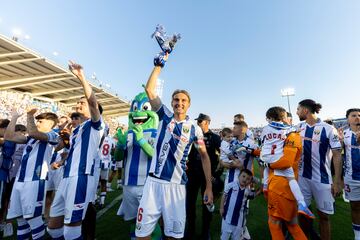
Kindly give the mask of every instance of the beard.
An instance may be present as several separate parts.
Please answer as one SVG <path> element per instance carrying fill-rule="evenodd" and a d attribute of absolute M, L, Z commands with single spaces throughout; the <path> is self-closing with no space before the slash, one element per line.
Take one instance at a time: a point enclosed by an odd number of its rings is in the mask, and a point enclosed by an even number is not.
<path fill-rule="evenodd" d="M 303 116 L 299 116 L 300 121 L 305 121 L 306 119 L 307 118 Z"/>

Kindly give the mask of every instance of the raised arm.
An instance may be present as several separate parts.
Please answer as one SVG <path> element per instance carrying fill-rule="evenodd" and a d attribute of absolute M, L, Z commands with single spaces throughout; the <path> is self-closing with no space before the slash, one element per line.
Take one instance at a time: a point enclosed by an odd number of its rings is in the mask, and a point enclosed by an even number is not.
<path fill-rule="evenodd" d="M 18 143 L 26 143 L 27 138 L 22 134 L 19 132 L 15 132 L 15 129 L 16 123 L 18 119 L 21 115 L 14 109 L 13 109 L 11 114 L 12 116 L 11 120 L 5 131 L 4 136 L 4 140 L 6 140 Z"/>
<path fill-rule="evenodd" d="M 36 107 L 32 109 L 28 110 L 27 115 L 27 127 L 28 135 L 33 138 L 42 141 L 48 141 L 48 135 L 45 133 L 38 131 L 38 129 L 35 123 L 34 116 L 34 115 L 37 111 Z"/>
<path fill-rule="evenodd" d="M 83 70 L 82 66 L 78 64 L 71 61 L 69 61 L 69 68 L 72 73 L 79 79 L 84 91 L 85 97 L 87 100 L 89 107 L 92 122 L 97 122 L 99 121 L 101 117 L 96 98 L 92 88 L 86 79 Z"/>
<path fill-rule="evenodd" d="M 153 110 L 153 111 L 157 111 L 161 106 L 161 101 L 159 97 L 157 96 L 156 92 L 156 88 L 157 80 L 160 74 L 162 67 L 160 66 L 155 66 L 152 71 L 150 75 L 146 85 L 145 90 L 149 99 L 149 101 Z M 164 57 L 165 62 L 168 58 L 168 54 L 167 53 Z"/>

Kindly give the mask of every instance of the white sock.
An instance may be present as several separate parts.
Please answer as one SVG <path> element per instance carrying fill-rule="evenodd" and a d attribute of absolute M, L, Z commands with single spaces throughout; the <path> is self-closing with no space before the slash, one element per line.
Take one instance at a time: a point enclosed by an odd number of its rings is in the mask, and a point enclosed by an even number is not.
<path fill-rule="evenodd" d="M 43 239 L 43 238 L 45 235 L 45 228 L 44 223 L 42 217 L 43 216 L 39 216 L 34 218 L 28 219 L 27 220 L 27 221 L 30 226 L 32 234 L 32 239 L 34 240 L 39 239 Z"/>
<path fill-rule="evenodd" d="M 106 192 L 101 192 L 100 199 L 100 204 L 102 204 L 103 205 L 105 201 L 106 196 Z"/>
<path fill-rule="evenodd" d="M 269 169 L 267 168 L 265 168 L 263 172 L 263 177 L 262 182 L 263 180 L 262 184 L 263 182 L 263 190 L 268 190 L 268 185 Z"/>
<path fill-rule="evenodd" d="M 360 225 L 352 223 L 354 233 L 355 237 L 355 240 L 360 240 Z"/>
<path fill-rule="evenodd" d="M 302 205 L 306 206 L 306 205 L 303 194 L 302 193 L 299 187 L 298 183 L 295 179 L 291 179 L 289 182 L 289 185 L 292 192 L 294 196 L 298 203 L 298 204 L 302 204 Z"/>
<path fill-rule="evenodd" d="M 81 239 L 81 225 L 79 226 L 66 226 L 65 224 L 64 229 L 64 236 L 65 240 L 68 240 Z"/>
<path fill-rule="evenodd" d="M 111 188 L 111 183 L 109 182 L 107 182 L 106 185 L 107 188 Z"/>
<path fill-rule="evenodd" d="M 63 237 L 64 232 L 64 228 L 62 226 L 61 228 L 51 229 L 47 228 L 47 231 L 49 235 L 50 235 L 52 239 L 55 239 Z"/>

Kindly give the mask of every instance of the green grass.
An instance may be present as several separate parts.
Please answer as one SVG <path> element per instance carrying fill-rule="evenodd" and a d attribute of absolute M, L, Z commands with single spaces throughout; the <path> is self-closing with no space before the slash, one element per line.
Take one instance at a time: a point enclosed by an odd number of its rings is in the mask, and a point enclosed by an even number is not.
<path fill-rule="evenodd" d="M 129 224 L 121 219 L 123 218 L 116 215 L 118 209 L 120 205 L 118 201 L 114 206 L 107 211 L 97 222 L 96 231 L 96 240 L 121 239 L 129 239 Z M 265 200 L 262 195 L 260 196 L 250 202 L 250 209 L 247 221 L 247 226 L 251 235 L 252 239 L 271 239 L 267 223 L 267 208 Z M 332 239 L 350 240 L 354 239 L 351 222 L 350 211 L 350 207 L 349 203 L 344 203 L 341 197 L 336 200 L 336 213 L 331 217 L 332 231 Z M 216 203 L 216 208 L 210 230 L 212 239 L 220 239 L 221 222 L 221 218 L 218 211 L 219 199 Z M 197 206 L 197 234 L 200 238 L 201 218 L 201 200 L 199 195 Z M 114 199 L 122 193 L 121 189 L 110 193 L 109 192 L 105 203 L 108 204 Z M 16 239 L 16 237 L 11 238 L 5 238 L 8 239 Z"/>
<path fill-rule="evenodd" d="M 119 207 L 120 203 L 118 203 L 102 216 L 98 221 L 96 231 L 97 240 L 116 239 L 129 239 L 128 224 L 121 219 L 116 213 Z M 271 239 L 267 223 L 267 206 L 264 198 L 262 195 L 250 202 L 250 209 L 247 221 L 247 226 L 251 235 L 252 239 Z M 350 207 L 349 203 L 344 203 L 341 197 L 336 200 L 336 213 L 331 217 L 332 231 L 332 239 L 351 240 L 354 238 L 352 229 L 350 213 Z M 221 223 L 221 218 L 218 209 L 219 200 L 216 202 L 216 208 L 210 230 L 212 239 L 220 239 Z M 201 200 L 199 196 L 197 206 L 197 234 L 200 238 L 201 220 Z"/>

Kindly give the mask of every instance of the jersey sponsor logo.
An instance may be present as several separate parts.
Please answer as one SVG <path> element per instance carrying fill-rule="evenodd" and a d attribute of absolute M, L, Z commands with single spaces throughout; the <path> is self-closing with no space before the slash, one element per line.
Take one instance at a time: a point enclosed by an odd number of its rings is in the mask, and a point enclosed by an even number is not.
<path fill-rule="evenodd" d="M 294 147 L 295 145 L 295 141 L 287 140 L 285 142 L 286 147 L 287 146 L 289 146 Z"/>
<path fill-rule="evenodd" d="M 173 133 L 172 132 L 172 136 L 176 139 L 182 142 L 187 143 L 189 142 L 189 139 L 187 137 L 183 136 L 178 136 L 177 134 Z"/>
<path fill-rule="evenodd" d="M 165 161 L 166 157 L 167 154 L 166 154 L 169 147 L 169 143 L 165 143 L 163 146 L 162 150 L 160 154 L 158 162 L 159 166 L 161 166 L 164 161 Z"/>

